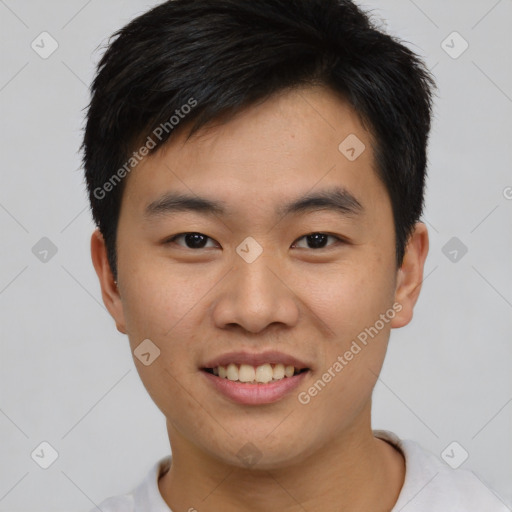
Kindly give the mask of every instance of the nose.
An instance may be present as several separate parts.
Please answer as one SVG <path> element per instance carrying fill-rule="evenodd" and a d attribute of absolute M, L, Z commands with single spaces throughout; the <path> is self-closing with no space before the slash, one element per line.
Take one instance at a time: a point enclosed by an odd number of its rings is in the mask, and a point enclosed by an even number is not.
<path fill-rule="evenodd" d="M 266 250 L 252 263 L 248 263 L 241 258 L 235 258 L 234 266 L 223 281 L 223 285 L 220 289 L 213 308 L 213 318 L 216 326 L 223 329 L 238 326 L 251 333 L 259 333 L 272 324 L 279 324 L 289 327 L 296 325 L 299 317 L 299 299 L 293 289 L 293 283 L 290 275 L 283 270 L 283 266 L 270 257 Z"/>

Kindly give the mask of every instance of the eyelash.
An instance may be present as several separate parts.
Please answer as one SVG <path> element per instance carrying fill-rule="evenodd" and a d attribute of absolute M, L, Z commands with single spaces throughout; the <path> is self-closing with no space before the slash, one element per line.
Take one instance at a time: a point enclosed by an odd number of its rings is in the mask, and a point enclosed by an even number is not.
<path fill-rule="evenodd" d="M 295 244 L 300 240 L 309 236 L 317 234 L 324 235 L 335 239 L 336 243 L 323 247 L 315 249 L 309 249 L 315 251 L 326 250 L 330 247 L 336 246 L 342 244 L 346 244 L 349 242 L 347 240 L 341 237 L 329 233 L 321 232 L 312 232 L 298 238 L 294 243 Z M 213 239 L 201 233 L 197 232 L 186 232 L 184 233 L 180 233 L 169 238 L 164 241 L 164 245 L 169 245 L 179 238 L 191 234 L 200 235 L 204 236 L 209 240 L 213 240 Z M 179 246 L 193 251 L 199 251 L 205 248 L 196 249 L 183 246 Z"/>

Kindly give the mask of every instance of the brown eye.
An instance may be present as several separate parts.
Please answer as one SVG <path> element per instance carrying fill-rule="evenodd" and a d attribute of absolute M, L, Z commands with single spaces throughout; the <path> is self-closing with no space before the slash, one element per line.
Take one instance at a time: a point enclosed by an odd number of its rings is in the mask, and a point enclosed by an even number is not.
<path fill-rule="evenodd" d="M 182 233 L 174 236 L 170 239 L 165 242 L 166 244 L 175 243 L 179 239 L 183 239 L 185 243 L 185 248 L 192 249 L 204 249 L 208 241 L 213 239 L 201 233 L 191 232 L 193 233 Z M 183 244 L 176 244 L 181 246 Z"/>
<path fill-rule="evenodd" d="M 298 239 L 299 240 L 305 239 L 307 246 L 305 247 L 301 247 L 299 248 L 314 249 L 324 249 L 327 245 L 327 239 L 331 238 L 336 240 L 335 244 L 329 244 L 332 245 L 336 245 L 336 242 L 343 242 L 343 240 L 336 236 L 324 233 L 316 232 L 317 233 L 312 233 L 304 236 Z M 295 245 L 298 243 L 296 242 L 293 244 Z"/>

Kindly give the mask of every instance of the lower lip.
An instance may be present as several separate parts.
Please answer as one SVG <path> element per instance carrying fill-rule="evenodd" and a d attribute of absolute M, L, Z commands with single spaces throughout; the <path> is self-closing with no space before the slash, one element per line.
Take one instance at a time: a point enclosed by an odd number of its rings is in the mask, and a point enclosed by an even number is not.
<path fill-rule="evenodd" d="M 247 405 L 256 405 L 272 403 L 281 399 L 298 387 L 309 373 L 309 369 L 299 374 L 276 381 L 265 384 L 252 384 L 233 381 L 226 378 L 221 378 L 205 371 L 201 371 L 213 386 L 221 393 L 228 398 L 237 403 Z"/>

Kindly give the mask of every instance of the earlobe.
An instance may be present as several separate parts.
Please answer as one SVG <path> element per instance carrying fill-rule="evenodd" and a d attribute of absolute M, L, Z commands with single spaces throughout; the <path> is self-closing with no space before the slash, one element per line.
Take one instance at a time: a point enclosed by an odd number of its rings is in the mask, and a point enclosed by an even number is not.
<path fill-rule="evenodd" d="M 120 333 L 127 334 L 125 326 L 124 315 L 121 298 L 118 288 L 117 283 L 114 279 L 107 256 L 107 252 L 105 242 L 103 236 L 97 228 L 91 236 L 91 255 L 94 268 L 99 279 L 103 301 L 107 309 L 116 322 L 116 327 Z"/>
<path fill-rule="evenodd" d="M 420 293 L 423 277 L 424 266 L 429 247 L 428 231 L 424 223 L 418 222 L 415 226 L 414 230 L 409 238 L 402 264 L 398 271 L 396 288 L 395 293 L 395 302 L 399 303 L 402 308 L 399 313 L 395 316 L 391 323 L 391 328 L 398 328 L 407 325 L 411 320 L 413 316 L 413 310 Z"/>

